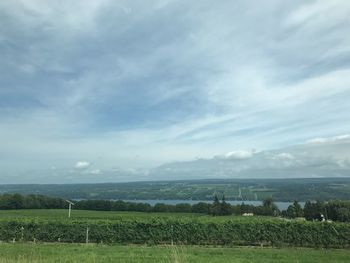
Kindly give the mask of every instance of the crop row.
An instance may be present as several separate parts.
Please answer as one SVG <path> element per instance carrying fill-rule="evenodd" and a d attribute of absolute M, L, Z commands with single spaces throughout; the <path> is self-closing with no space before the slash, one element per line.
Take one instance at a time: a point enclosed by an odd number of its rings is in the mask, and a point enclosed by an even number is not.
<path fill-rule="evenodd" d="M 16 220 L 18 221 L 0 221 L 0 241 L 7 241 L 19 240 L 24 241 L 59 242 L 69 242 L 82 243 L 86 241 L 87 229 L 89 242 L 100 243 L 145 244 L 170 244 L 168 243 L 199 245 L 272 245 L 277 246 L 282 245 L 316 247 L 350 247 L 350 224 L 342 223 L 298 222 L 294 221 L 266 222 L 238 222 L 230 221 L 217 223 L 209 222 L 167 220 L 141 221 L 88 221 L 84 222 L 74 221 L 70 222 L 50 221 Z"/>

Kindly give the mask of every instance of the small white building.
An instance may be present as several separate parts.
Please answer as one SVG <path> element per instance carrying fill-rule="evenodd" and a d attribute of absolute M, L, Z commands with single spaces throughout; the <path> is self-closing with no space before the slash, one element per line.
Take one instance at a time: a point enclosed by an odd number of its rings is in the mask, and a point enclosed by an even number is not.
<path fill-rule="evenodd" d="M 254 216 L 254 214 L 252 213 L 244 213 L 241 215 L 246 216 Z"/>

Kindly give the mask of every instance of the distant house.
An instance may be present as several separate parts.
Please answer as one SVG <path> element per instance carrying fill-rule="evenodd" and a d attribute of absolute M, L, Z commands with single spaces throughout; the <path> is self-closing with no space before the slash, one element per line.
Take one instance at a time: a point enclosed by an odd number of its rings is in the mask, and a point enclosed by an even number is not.
<path fill-rule="evenodd" d="M 254 214 L 252 213 L 244 213 L 241 215 L 246 216 L 254 216 Z"/>
<path fill-rule="evenodd" d="M 325 218 L 323 214 L 320 214 L 320 220 L 318 220 L 324 222 L 325 220 Z"/>

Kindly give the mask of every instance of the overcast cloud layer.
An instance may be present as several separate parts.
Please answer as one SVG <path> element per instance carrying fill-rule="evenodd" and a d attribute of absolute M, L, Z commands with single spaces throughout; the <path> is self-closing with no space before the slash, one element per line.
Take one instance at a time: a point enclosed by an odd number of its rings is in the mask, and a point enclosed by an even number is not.
<path fill-rule="evenodd" d="M 177 179 L 171 174 L 154 172 L 165 163 L 201 159 L 234 159 L 252 170 L 263 168 L 254 161 L 258 153 L 269 152 L 273 149 L 284 149 L 274 157 L 281 162 L 304 159 L 321 162 L 315 176 L 324 176 L 329 159 L 317 153 L 322 150 L 310 144 L 332 144 L 332 159 L 343 171 L 340 176 L 349 175 L 349 154 L 344 149 L 350 129 L 350 2 L 346 0 L 320 1 L 278 1 L 268 0 L 261 3 L 254 1 L 142 1 L 76 1 L 2 0 L 0 7 L 0 183 L 16 183 L 45 180 L 49 182 L 96 181 L 110 181 L 163 178 Z M 315 149 L 308 155 L 297 154 L 287 150 L 294 145 Z M 310 174 L 305 161 L 298 162 L 298 175 Z M 235 173 L 225 173 L 221 176 L 239 176 Z M 283 169 L 277 173 L 283 177 Z"/>

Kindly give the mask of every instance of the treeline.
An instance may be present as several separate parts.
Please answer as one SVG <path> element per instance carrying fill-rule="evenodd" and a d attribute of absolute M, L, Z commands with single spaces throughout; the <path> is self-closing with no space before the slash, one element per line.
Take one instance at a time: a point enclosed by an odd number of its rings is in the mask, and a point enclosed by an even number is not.
<path fill-rule="evenodd" d="M 328 220 L 344 222 L 350 222 L 350 201 L 331 201 L 329 202 L 306 202 L 304 209 L 304 217 L 308 220 Z"/>
<path fill-rule="evenodd" d="M 245 213 L 251 213 L 255 215 L 272 216 L 276 216 L 280 214 L 280 212 L 277 207 L 273 202 L 272 199 L 266 199 L 261 206 L 247 205 L 243 203 L 239 205 L 232 205 L 226 202 L 224 196 L 221 201 L 215 196 L 213 204 L 202 202 L 193 205 L 185 203 L 181 203 L 173 205 L 170 204 L 158 203 L 153 206 L 146 203 L 126 202 L 121 200 L 116 201 L 104 200 L 81 200 L 75 204 L 74 209 L 81 210 L 111 211 L 125 211 L 148 212 L 164 212 L 187 213 L 198 213 L 209 214 L 214 216 L 235 215 L 241 215 Z"/>
<path fill-rule="evenodd" d="M 216 196 L 212 204 L 203 202 L 191 205 L 186 203 L 181 203 L 173 205 L 170 204 L 158 203 L 153 206 L 147 203 L 127 202 L 120 200 L 116 201 L 108 200 L 83 200 L 75 202 L 74 209 L 79 210 L 112 211 L 125 211 L 148 212 L 163 212 L 196 213 L 210 214 L 216 216 L 233 214 L 238 215 L 246 213 L 252 213 L 256 215 L 268 215 L 272 216 L 280 214 L 277 206 L 273 204 L 272 200 L 268 199 L 264 201 L 262 206 L 247 205 L 243 203 L 240 205 L 231 205 L 225 201 L 223 196 L 221 203 Z M 67 208 L 67 203 L 64 199 L 58 198 L 54 198 L 42 195 L 29 195 L 25 196 L 18 194 L 5 194 L 0 196 L 0 210 L 23 209 L 63 209 Z"/>
<path fill-rule="evenodd" d="M 0 210 L 24 209 L 62 209 L 67 207 L 66 201 L 64 199 L 51 197 L 40 195 L 28 195 L 24 196 L 19 194 L 4 194 L 0 196 Z"/>
<path fill-rule="evenodd" d="M 309 202 L 311 201 L 306 202 L 304 208 L 303 208 L 295 201 L 292 206 L 291 204 L 286 211 L 282 211 L 281 215 L 288 218 L 292 218 L 303 217 L 309 221 L 329 221 L 350 222 L 350 201 L 344 201 L 334 200 L 336 201 L 322 202 L 319 201 L 315 202 Z"/>
<path fill-rule="evenodd" d="M 316 220 L 321 221 L 328 220 L 344 222 L 350 222 L 350 201 L 306 202 L 304 208 L 296 201 L 285 210 L 280 211 L 274 203 L 272 199 L 267 199 L 262 202 L 262 205 L 258 206 L 244 204 L 232 205 L 226 202 L 224 195 L 221 201 L 215 196 L 213 204 L 202 202 L 191 205 L 192 204 L 182 203 L 174 205 L 158 203 L 153 206 L 146 203 L 127 202 L 120 200 L 116 201 L 108 200 L 82 200 L 75 203 L 74 209 L 81 210 L 110 211 L 125 211 L 148 212 L 164 212 L 187 213 L 198 213 L 209 214 L 214 216 L 233 215 L 251 214 L 265 216 L 280 216 L 288 218 L 292 218 L 305 217 L 306 220 Z M 51 197 L 40 195 L 31 195 L 23 196 L 19 194 L 5 194 L 0 196 L 0 210 L 21 209 L 63 209 L 67 208 L 67 203 L 64 199 Z"/>
<path fill-rule="evenodd" d="M 244 203 L 236 205 L 231 205 L 225 201 L 225 196 L 223 196 L 221 202 L 219 200 L 215 195 L 213 204 L 209 204 L 209 208 L 207 213 L 215 216 L 230 215 L 234 214 L 235 215 L 250 214 L 266 216 L 277 216 L 281 213 L 275 204 L 274 204 L 273 200 L 269 198 L 263 201 L 261 206 L 257 206 L 244 204 Z"/>

